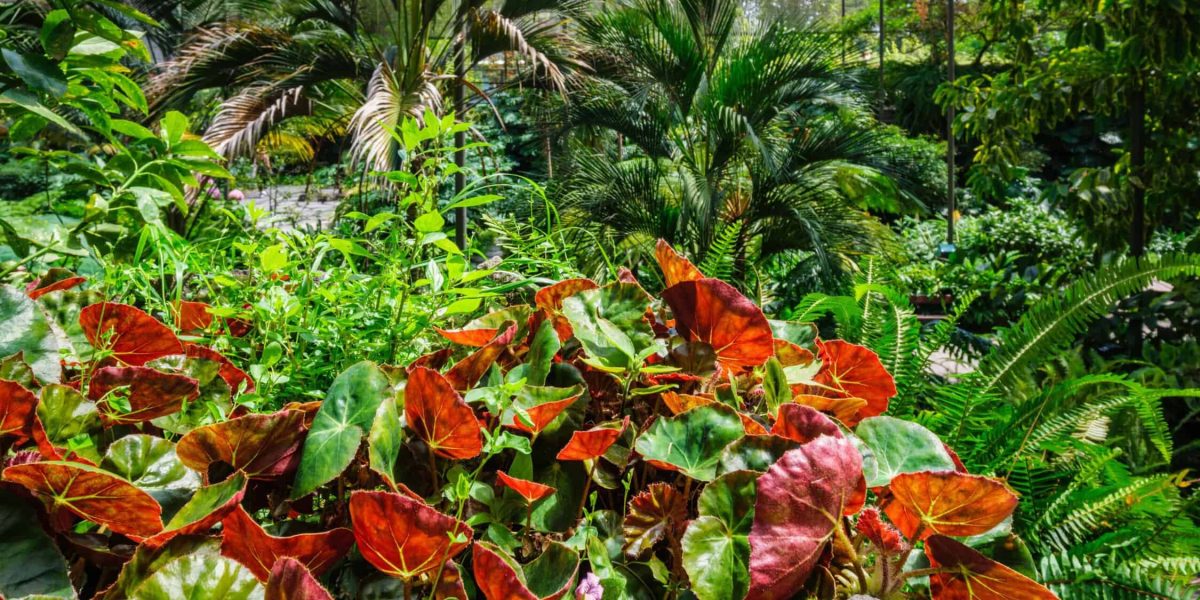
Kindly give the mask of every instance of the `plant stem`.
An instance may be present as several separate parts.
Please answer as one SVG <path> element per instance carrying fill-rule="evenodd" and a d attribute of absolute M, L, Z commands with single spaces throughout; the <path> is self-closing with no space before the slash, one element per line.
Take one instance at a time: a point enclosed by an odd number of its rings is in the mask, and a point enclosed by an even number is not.
<path fill-rule="evenodd" d="M 411 600 L 412 596 L 412 583 L 411 579 L 404 579 L 404 600 Z"/>
<path fill-rule="evenodd" d="M 432 485 L 432 493 L 437 495 L 440 485 L 437 469 L 436 460 L 436 456 L 432 448 L 429 448 L 429 466 Z"/>
<path fill-rule="evenodd" d="M 586 504 L 593 475 L 599 460 L 598 457 L 593 459 L 592 465 L 588 472 L 583 491 L 577 510 L 576 519 L 577 524 L 583 515 L 583 510 Z"/>

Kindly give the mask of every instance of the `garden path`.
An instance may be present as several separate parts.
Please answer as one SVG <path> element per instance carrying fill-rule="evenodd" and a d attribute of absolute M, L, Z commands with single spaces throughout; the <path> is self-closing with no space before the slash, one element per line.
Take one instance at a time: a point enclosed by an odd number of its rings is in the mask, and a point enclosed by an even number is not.
<path fill-rule="evenodd" d="M 268 216 L 259 221 L 259 228 L 278 228 L 285 231 L 294 230 L 306 231 L 327 229 L 333 223 L 339 203 L 338 191 L 334 188 L 307 188 L 303 185 L 283 185 L 264 188 L 262 191 L 250 190 L 245 192 L 245 200 L 253 200 L 258 208 L 269 212 Z"/>

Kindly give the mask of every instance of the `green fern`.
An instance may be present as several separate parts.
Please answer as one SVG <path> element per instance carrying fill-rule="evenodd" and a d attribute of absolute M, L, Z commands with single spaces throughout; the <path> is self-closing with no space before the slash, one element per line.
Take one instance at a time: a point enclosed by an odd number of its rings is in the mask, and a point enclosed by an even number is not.
<path fill-rule="evenodd" d="M 734 269 L 734 252 L 737 241 L 741 234 L 744 222 L 739 220 L 734 222 L 721 224 L 712 244 L 705 252 L 703 261 L 698 265 L 699 270 L 707 276 L 724 280 L 728 280 L 732 277 Z"/>
<path fill-rule="evenodd" d="M 1126 562 L 1111 558 L 1086 556 L 1064 552 L 1044 555 L 1038 563 L 1042 581 L 1063 600 L 1136 600 L 1159 599 L 1195 600 L 1198 588 L 1190 582 L 1200 567 L 1194 557 L 1163 557 L 1133 562 Z"/>

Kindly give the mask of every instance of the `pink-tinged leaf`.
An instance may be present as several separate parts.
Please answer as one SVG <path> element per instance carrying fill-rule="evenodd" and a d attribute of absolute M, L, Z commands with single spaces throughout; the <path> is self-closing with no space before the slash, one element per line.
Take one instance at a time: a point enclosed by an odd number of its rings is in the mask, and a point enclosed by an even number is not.
<path fill-rule="evenodd" d="M 838 398 L 802 393 L 807 387 L 802 384 L 793 387 L 793 402 L 799 404 L 810 407 L 824 413 L 832 415 L 840 421 L 850 426 L 856 425 L 865 417 L 861 416 L 862 410 L 867 407 L 867 400 L 849 397 Z"/>
<path fill-rule="evenodd" d="M 284 410 L 268 414 L 251 414 L 194 429 L 180 439 L 175 449 L 181 462 L 202 474 L 207 474 L 214 463 L 223 463 L 255 479 L 272 479 L 293 471 L 300 460 L 300 449 L 306 433 L 305 412 L 298 410 Z"/>
<path fill-rule="evenodd" d="M 133 366 L 129 367 L 104 367 L 96 370 L 88 384 L 88 397 L 97 403 L 97 409 L 106 425 L 139 423 L 175 413 L 182 409 L 183 402 L 199 396 L 198 380 L 179 374 L 165 373 L 149 367 Z M 114 390 L 127 386 L 129 410 L 125 413 L 114 406 L 110 398 L 106 400 L 105 396 Z"/>
<path fill-rule="evenodd" d="M 919 540 L 934 534 L 965 537 L 984 533 L 999 524 L 1014 511 L 1018 502 L 1016 495 L 999 480 L 949 471 L 904 473 L 894 477 L 888 486 L 892 497 L 883 509 L 889 518 L 909 540 Z"/>
<path fill-rule="evenodd" d="M 7 467 L 3 472 L 3 480 L 19 484 L 47 503 L 53 519 L 61 520 L 61 512 L 66 511 L 78 517 L 104 526 L 138 541 L 162 531 L 161 507 L 151 496 L 128 481 L 95 467 L 69 462 L 36 462 Z"/>
<path fill-rule="evenodd" d="M 787 403 L 780 406 L 777 420 L 772 428 L 771 433 L 803 444 L 821 436 L 844 437 L 837 424 L 820 412 L 808 406 L 792 403 Z"/>
<path fill-rule="evenodd" d="M 169 328 L 138 308 L 123 304 L 105 302 L 84 307 L 80 313 L 79 322 L 88 341 L 95 348 L 109 350 L 117 360 L 129 365 L 141 366 L 160 357 L 184 353 L 183 345 Z"/>
<path fill-rule="evenodd" d="M 52 459 L 58 458 L 58 453 L 48 439 L 41 421 L 36 412 L 38 397 L 15 381 L 0 379 L 0 439 L 7 437 L 14 438 L 12 446 L 17 447 L 29 440 L 34 441 L 45 458 Z"/>
<path fill-rule="evenodd" d="M 869 540 L 880 553 L 891 556 L 895 556 L 907 551 L 911 547 L 897 529 L 889 523 L 883 521 L 878 510 L 874 508 L 869 508 L 863 511 L 856 524 L 856 530 Z"/>
<path fill-rule="evenodd" d="M 859 410 L 855 423 L 846 422 L 851 427 L 863 418 L 880 415 L 886 411 L 890 398 L 896 395 L 897 391 L 893 378 L 886 370 L 875 353 L 866 347 L 839 340 L 824 341 L 817 340 L 818 354 L 821 361 L 820 369 L 813 379 L 818 384 L 842 397 L 862 398 L 868 405 Z"/>
<path fill-rule="evenodd" d="M 717 355 L 717 362 L 728 368 L 754 367 L 763 364 L 774 355 L 774 338 L 769 324 L 759 307 L 728 284 L 715 278 L 682 282 L 663 291 L 663 298 L 671 307 L 679 334 L 687 340 L 708 343 Z"/>
<path fill-rule="evenodd" d="M 438 511 L 422 502 L 397 493 L 354 491 L 349 503 L 354 534 L 363 557 L 375 567 L 390 576 L 410 580 L 435 570 L 439 564 L 459 554 L 470 542 L 473 530 L 465 523 Z M 461 536 L 466 541 L 452 541 L 451 535 Z"/>
<path fill-rule="evenodd" d="M 30 283 L 26 288 L 26 295 L 31 299 L 35 300 L 48 293 L 70 289 L 86 281 L 85 277 L 75 275 L 66 269 L 53 268 L 48 271 L 46 275 L 38 280 Z"/>
<path fill-rule="evenodd" d="M 931 575 L 930 586 L 933 600 L 1058 600 L 1057 595 L 1036 582 L 1000 563 L 986 557 L 962 543 L 941 535 L 934 535 L 926 541 L 925 549 L 931 565 L 945 571 Z"/>
<path fill-rule="evenodd" d="M 445 376 L 454 389 L 464 391 L 473 387 L 488 370 L 496 360 L 514 340 L 518 329 L 515 323 L 510 322 L 507 326 L 502 326 L 498 334 L 482 347 L 468 356 L 454 364 Z"/>
<path fill-rule="evenodd" d="M 285 556 L 278 559 L 270 572 L 266 585 L 264 596 L 264 600 L 333 600 L 333 596 L 329 593 L 303 564 L 294 558 Z"/>
<path fill-rule="evenodd" d="M 213 323 L 213 316 L 209 311 L 210 306 L 204 302 L 178 301 L 171 306 L 177 330 L 185 332 L 195 332 L 207 329 Z"/>
<path fill-rule="evenodd" d="M 663 239 L 659 239 L 656 244 L 655 255 L 657 261 L 663 274 L 666 289 L 682 282 L 699 280 L 705 278 L 699 269 L 692 263 L 672 248 L 670 244 Z"/>
<path fill-rule="evenodd" d="M 466 600 L 468 597 L 458 565 L 452 561 L 448 560 L 444 564 L 441 573 L 441 578 L 434 590 L 434 600 Z"/>
<path fill-rule="evenodd" d="M 430 448 L 440 456 L 453 459 L 468 459 L 477 456 L 482 450 L 481 428 L 473 411 L 445 378 L 435 371 L 422 367 L 411 369 L 405 392 L 405 412 L 407 423 Z"/>
<path fill-rule="evenodd" d="M 236 366 L 225 356 L 210 348 L 188 343 L 186 347 L 186 356 L 216 362 L 221 365 L 218 374 L 229 386 L 232 394 L 236 395 L 242 384 L 246 386 L 242 393 L 253 393 L 256 389 L 255 382 L 246 372 Z"/>
<path fill-rule="evenodd" d="M 490 600 L 539 600 L 537 596 L 527 589 L 511 558 L 503 556 L 500 549 L 485 542 L 476 542 L 473 547 L 472 558 L 475 582 L 485 599 Z"/>
<path fill-rule="evenodd" d="M 532 481 L 513 477 L 502 471 L 497 472 L 497 480 L 507 487 L 513 490 L 524 499 L 528 503 L 533 503 L 555 492 L 555 488 Z"/>
<path fill-rule="evenodd" d="M 317 533 L 301 534 L 284 537 L 271 536 L 239 505 L 222 520 L 223 528 L 221 554 L 244 565 L 261 581 L 267 581 L 276 562 L 283 557 L 295 558 L 316 576 L 320 576 L 348 553 L 355 540 L 353 532 L 345 528 L 339 528 Z"/>
<path fill-rule="evenodd" d="M 753 525 L 749 536 L 751 584 L 747 598 L 756 600 L 790 598 L 806 581 L 826 545 L 833 536 L 847 505 L 853 503 L 862 475 L 862 458 L 849 439 L 821 436 L 786 453 L 759 478 Z"/>

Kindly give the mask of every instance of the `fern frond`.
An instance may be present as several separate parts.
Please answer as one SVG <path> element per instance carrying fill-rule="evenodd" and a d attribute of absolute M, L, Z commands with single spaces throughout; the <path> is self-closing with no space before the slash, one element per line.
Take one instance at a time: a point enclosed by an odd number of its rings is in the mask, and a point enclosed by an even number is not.
<path fill-rule="evenodd" d="M 1129 517 L 1131 510 L 1142 498 L 1159 494 L 1174 487 L 1173 475 L 1163 474 L 1139 479 L 1132 483 L 1106 492 L 1093 499 L 1072 503 L 1069 509 L 1059 513 L 1047 513 L 1047 528 L 1031 537 L 1044 547 L 1065 551 L 1088 540 L 1095 538 L 1099 532 L 1115 529 L 1120 521 Z M 1096 492 L 1087 492 L 1088 496 L 1094 496 Z"/>
<path fill-rule="evenodd" d="M 1194 600 L 1198 589 L 1191 582 L 1195 569 L 1188 574 L 1181 574 L 1174 569 L 1181 567 L 1195 567 L 1196 559 L 1189 557 L 1167 557 L 1144 561 L 1125 562 L 1103 557 L 1099 558 L 1063 552 L 1043 556 L 1038 564 L 1042 582 L 1064 600 L 1146 600 L 1150 599 L 1179 600 Z"/>
<path fill-rule="evenodd" d="M 852 341 L 858 340 L 847 334 L 858 330 L 861 324 L 861 309 L 853 298 L 845 296 L 834 296 L 813 292 L 804 296 L 788 316 L 788 320 L 802 322 L 814 322 L 825 316 L 832 315 L 837 324 L 839 337 Z"/>
<path fill-rule="evenodd" d="M 727 280 L 732 276 L 734 264 L 734 248 L 743 228 L 744 221 L 739 220 L 721 224 L 712 244 L 705 252 L 703 260 L 698 267 L 701 272 L 710 277 Z"/>

